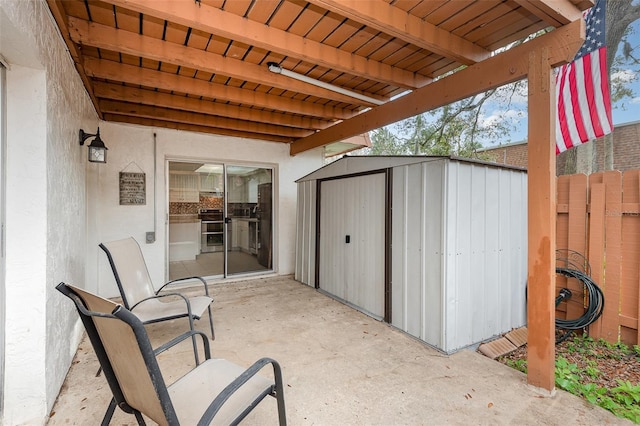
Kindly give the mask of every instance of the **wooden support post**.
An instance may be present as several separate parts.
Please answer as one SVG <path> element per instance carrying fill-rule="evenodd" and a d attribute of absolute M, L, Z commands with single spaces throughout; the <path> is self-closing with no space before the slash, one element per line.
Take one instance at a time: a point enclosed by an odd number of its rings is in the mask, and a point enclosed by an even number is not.
<path fill-rule="evenodd" d="M 555 146 L 555 87 L 552 69 L 549 63 L 548 47 L 529 52 L 528 96 L 528 263 L 528 384 L 552 392 L 555 387 L 555 307 L 554 303 L 555 287 L 556 211 L 556 169 Z"/>

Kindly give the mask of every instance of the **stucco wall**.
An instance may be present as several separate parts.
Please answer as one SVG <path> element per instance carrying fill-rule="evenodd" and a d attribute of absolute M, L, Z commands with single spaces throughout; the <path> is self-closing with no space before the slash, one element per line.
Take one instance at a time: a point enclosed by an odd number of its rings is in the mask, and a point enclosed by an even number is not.
<path fill-rule="evenodd" d="M 155 244 L 142 244 L 154 282 L 164 281 L 166 251 L 165 224 L 166 212 L 165 163 L 167 158 L 197 159 L 269 165 L 275 167 L 276 234 L 276 273 L 293 274 L 296 189 L 294 180 L 323 165 L 321 149 L 290 158 L 287 145 L 252 141 L 192 133 L 100 122 L 43 0 L 0 0 L 0 53 L 10 65 L 7 72 L 6 239 L 5 297 L 0 300 L 5 308 L 4 378 L 2 385 L 2 424 L 41 424 L 45 422 L 65 377 L 83 330 L 71 303 L 53 288 L 58 282 L 65 281 L 108 296 L 116 296 L 115 284 L 104 255 L 96 246 L 99 242 L 131 235 L 144 242 L 144 232 L 153 231 L 154 213 L 157 219 Z M 147 204 L 143 206 L 120 206 L 118 198 L 118 173 L 128 167 L 141 168 L 147 175 Z M 78 129 L 94 133 L 98 125 L 109 150 L 108 165 L 87 163 L 87 147 L 78 145 Z M 154 161 L 154 131 L 157 135 Z"/>
<path fill-rule="evenodd" d="M 98 292 L 105 297 L 118 296 L 117 287 L 105 255 L 97 246 L 101 242 L 133 236 L 141 245 L 154 284 L 158 286 L 166 280 L 167 250 L 167 224 L 168 205 L 166 182 L 166 167 L 168 159 L 179 160 L 261 165 L 274 168 L 274 206 L 275 210 L 274 233 L 274 271 L 281 275 L 294 273 L 296 204 L 297 188 L 294 181 L 322 165 L 322 151 L 318 150 L 290 157 L 288 145 L 284 144 L 173 130 L 102 122 L 100 126 L 101 136 L 109 150 L 107 164 L 90 164 L 88 174 L 88 217 L 90 233 L 88 272 L 88 282 L 97 284 Z M 118 178 L 120 171 L 143 171 L 146 175 L 146 205 L 139 206 L 119 205 Z M 151 244 L 145 244 L 145 232 L 154 230 L 154 206 L 156 217 L 156 242 Z M 155 180 L 154 175 L 154 133 L 156 134 L 155 151 Z"/>
<path fill-rule="evenodd" d="M 0 52 L 10 65 L 7 74 L 6 228 L 5 318 L 5 373 L 3 391 L 3 424 L 43 423 L 51 408 L 64 379 L 81 334 L 81 328 L 68 300 L 54 290 L 54 285 L 63 280 L 83 286 L 85 271 L 85 152 L 77 143 L 77 131 L 83 125 L 94 127 L 97 117 L 43 1 L 3 0 L 0 4 Z"/>

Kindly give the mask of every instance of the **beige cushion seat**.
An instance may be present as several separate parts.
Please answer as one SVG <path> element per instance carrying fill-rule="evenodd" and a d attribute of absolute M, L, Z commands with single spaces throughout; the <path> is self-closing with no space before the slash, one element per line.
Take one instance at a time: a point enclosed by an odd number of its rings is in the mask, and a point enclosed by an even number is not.
<path fill-rule="evenodd" d="M 211 359 L 204 362 L 196 369 L 188 373 L 173 384 L 168 387 L 169 394 L 181 424 L 190 425 L 197 424 L 200 416 L 206 409 L 214 398 L 230 383 L 243 373 L 245 369 L 224 359 Z M 253 376 L 242 388 L 232 395 L 228 401 L 221 408 L 212 424 L 222 426 L 231 424 L 247 407 L 256 396 L 262 393 L 266 395 L 270 393 L 273 381 L 260 376 Z"/>
<path fill-rule="evenodd" d="M 201 318 L 205 311 L 208 310 L 211 333 L 211 338 L 215 338 L 211 308 L 212 299 L 209 295 L 206 281 L 201 277 L 187 277 L 167 282 L 156 291 L 151 278 L 139 244 L 133 237 L 123 239 L 99 244 L 99 246 L 107 256 L 117 285 L 125 307 L 137 316 L 145 324 L 185 317 L 189 319 L 190 330 L 194 329 L 193 321 Z M 169 286 L 186 282 L 191 280 L 198 281 L 204 286 L 204 295 L 188 297 L 175 291 L 170 295 L 176 295 L 171 297 L 166 293 L 160 293 Z"/>

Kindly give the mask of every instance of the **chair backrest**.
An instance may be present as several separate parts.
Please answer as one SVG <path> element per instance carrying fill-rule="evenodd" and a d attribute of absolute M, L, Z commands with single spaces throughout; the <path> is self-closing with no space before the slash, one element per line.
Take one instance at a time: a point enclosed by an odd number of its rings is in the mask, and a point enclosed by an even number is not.
<path fill-rule="evenodd" d="M 98 359 L 105 377 L 110 387 L 116 404 L 126 412 L 133 413 L 133 410 L 127 405 L 106 353 L 101 340 L 91 316 L 83 314 L 81 309 L 86 307 L 83 301 L 73 289 L 73 287 L 61 282 L 55 288 L 73 301 L 77 309 L 95 353 Z"/>
<path fill-rule="evenodd" d="M 100 244 L 100 248 L 106 253 L 122 298 L 126 308 L 129 309 L 141 300 L 154 296 L 155 292 L 140 246 L 134 238 L 130 237 L 128 238 Z"/>
<path fill-rule="evenodd" d="M 127 405 L 144 414 L 159 424 L 179 424 L 170 399 L 165 383 L 154 355 L 152 347 L 142 323 L 138 318 L 122 306 L 81 289 L 65 284 L 81 301 L 87 311 L 83 312 L 77 301 L 72 298 L 78 307 L 79 315 L 87 317 L 92 321 L 98 334 L 100 343 L 108 359 L 107 365 L 101 363 L 106 375 L 107 369 L 112 371 Z"/>

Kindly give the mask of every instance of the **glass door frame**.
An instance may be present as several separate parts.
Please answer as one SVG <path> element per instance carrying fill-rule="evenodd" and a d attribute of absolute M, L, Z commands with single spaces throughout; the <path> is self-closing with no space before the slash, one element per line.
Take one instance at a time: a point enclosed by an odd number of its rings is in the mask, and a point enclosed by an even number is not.
<path fill-rule="evenodd" d="M 222 205 L 224 240 L 222 258 L 222 265 L 216 261 L 223 273 L 214 273 L 202 276 L 209 278 L 224 278 L 253 275 L 260 275 L 272 272 L 274 268 L 273 256 L 269 256 L 269 264 L 263 268 L 256 263 L 259 267 L 247 266 L 250 270 L 243 270 L 243 264 L 240 260 L 240 270 L 232 271 L 230 267 L 239 263 L 230 263 L 229 259 L 234 251 L 245 251 L 245 247 L 239 248 L 233 244 L 234 236 L 236 240 L 239 235 L 233 235 L 232 228 L 236 230 L 239 223 L 234 224 L 239 218 L 236 209 L 240 206 L 246 209 L 250 206 L 257 206 L 257 202 L 249 202 L 248 181 L 242 195 L 231 200 L 230 195 L 233 192 L 231 188 L 231 180 L 239 175 L 233 173 L 233 168 L 246 169 L 250 174 L 252 170 L 267 171 L 260 176 L 262 180 L 271 184 L 273 189 L 277 167 L 275 164 L 254 163 L 196 158 L 184 158 L 168 156 L 165 159 L 166 205 L 167 218 L 166 225 L 166 275 L 167 279 L 177 278 L 171 274 L 171 262 L 170 257 L 171 245 L 170 217 L 172 213 L 172 204 L 170 177 L 172 163 L 185 163 L 185 169 L 189 169 L 187 165 L 193 165 L 195 171 L 198 165 L 222 166 Z M 275 191 L 271 191 L 270 198 L 271 209 L 268 216 L 270 220 L 270 229 L 273 230 L 275 226 L 275 208 L 274 201 Z M 255 246 L 255 252 L 250 250 L 257 258 L 258 250 L 258 223 L 252 223 L 253 227 L 248 224 L 248 228 L 257 234 L 251 241 Z M 270 231 L 270 248 L 269 253 L 273 253 L 275 233 Z M 198 201 L 198 212 L 202 205 L 201 191 L 199 192 Z M 240 220 L 254 220 L 247 213 L 247 217 L 240 217 Z M 253 183 L 252 193 L 257 193 L 257 184 Z M 202 247 L 197 251 L 202 254 Z"/>
<path fill-rule="evenodd" d="M 6 69 L 0 55 L 0 323 L 0 388 L 4 389 L 5 377 L 5 346 L 6 286 L 5 274 L 6 250 L 5 238 L 6 232 L 6 146 L 7 142 L 6 131 Z M 0 418 L 3 418 L 4 408 L 4 397 L 0 397 Z"/>
<path fill-rule="evenodd" d="M 230 255 L 226 257 L 225 277 L 259 275 L 274 271 L 273 255 L 269 256 L 269 263 L 265 265 L 259 261 L 260 249 L 259 231 L 260 213 L 258 209 L 259 199 L 258 190 L 261 183 L 269 183 L 273 189 L 276 172 L 276 166 L 271 164 L 247 163 L 229 161 L 224 163 L 225 167 L 225 211 L 233 228 L 234 219 L 237 223 L 235 234 L 239 230 L 248 233 L 246 241 L 250 246 L 244 247 L 240 240 L 240 235 L 227 239 L 233 243 L 234 237 L 238 242 L 239 249 L 235 251 L 233 247 L 226 253 L 228 255 L 237 251 L 247 251 L 251 254 L 251 233 L 255 232 L 254 238 L 256 263 L 256 269 L 235 271 L 230 271 L 228 265 Z M 275 203 L 274 196 L 275 192 L 271 190 L 269 201 L 270 209 L 268 213 L 269 221 L 269 233 L 270 237 L 268 249 L 272 255 L 275 244 L 274 239 L 274 213 Z M 244 194 L 239 198 L 230 196 L 230 191 L 234 188 L 235 182 L 241 175 L 246 182 L 242 183 Z M 238 205 L 245 208 L 249 205 L 252 211 L 243 214 L 236 212 Z M 233 174 L 234 167 L 241 171 L 245 169 L 243 173 Z M 248 223 L 239 223 L 248 220 Z M 233 209 L 229 206 L 233 204 Z"/>

